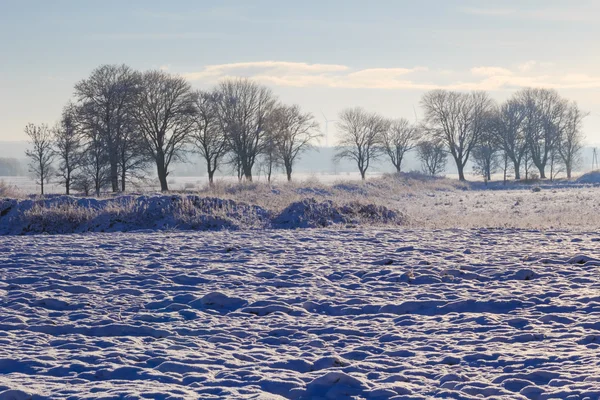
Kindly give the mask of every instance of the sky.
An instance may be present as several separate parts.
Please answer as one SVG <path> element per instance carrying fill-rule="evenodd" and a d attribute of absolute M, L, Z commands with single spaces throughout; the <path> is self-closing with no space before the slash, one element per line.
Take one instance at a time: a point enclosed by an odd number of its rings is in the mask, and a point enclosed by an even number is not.
<path fill-rule="evenodd" d="M 314 114 L 323 126 L 326 118 L 330 120 L 328 144 L 334 144 L 336 115 L 345 107 L 361 106 L 389 117 L 421 118 L 419 102 L 424 92 L 437 88 L 453 90 L 487 90 L 496 101 L 504 101 L 520 88 L 533 86 L 554 88 L 590 113 L 584 124 L 588 145 L 600 144 L 600 0 L 531 0 L 527 1 L 461 0 L 364 0 L 242 1 L 163 0 L 95 1 L 63 0 L 0 0 L 0 140 L 25 140 L 23 129 L 28 122 L 52 124 L 58 120 L 62 108 L 72 96 L 74 84 L 102 64 L 125 63 L 138 70 L 161 69 L 187 77 L 194 87 L 208 89 L 224 78 L 236 76 L 250 77 L 270 87 L 282 101 L 297 104 Z"/>

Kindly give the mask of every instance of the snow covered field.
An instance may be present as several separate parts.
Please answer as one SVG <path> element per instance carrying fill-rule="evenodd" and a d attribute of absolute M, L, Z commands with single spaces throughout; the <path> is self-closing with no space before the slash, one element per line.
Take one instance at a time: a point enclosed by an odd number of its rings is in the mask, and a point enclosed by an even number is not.
<path fill-rule="evenodd" d="M 53 398 L 146 398 L 150 399 L 271 398 L 369 398 L 424 399 L 432 397 L 470 399 L 485 397 L 511 399 L 597 399 L 600 395 L 600 300 L 599 261 L 576 256 L 597 256 L 600 234 L 523 230 L 370 228 L 358 230 L 315 229 L 226 232 L 151 232 L 0 237 L 0 399 Z"/>

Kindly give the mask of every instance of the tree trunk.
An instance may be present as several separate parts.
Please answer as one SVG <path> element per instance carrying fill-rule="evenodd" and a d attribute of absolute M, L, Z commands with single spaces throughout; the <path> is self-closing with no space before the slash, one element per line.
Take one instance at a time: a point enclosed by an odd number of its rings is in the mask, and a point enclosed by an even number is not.
<path fill-rule="evenodd" d="M 70 180 L 71 182 L 70 172 L 67 172 L 67 176 L 65 180 L 65 183 L 66 195 L 70 195 Z"/>
<path fill-rule="evenodd" d="M 213 185 L 214 187 L 214 170 L 210 170 L 210 167 L 207 172 L 208 172 L 209 185 L 212 187 Z"/>
<path fill-rule="evenodd" d="M 513 160 L 513 162 L 515 173 L 515 180 L 520 180 L 520 162 Z"/>
<path fill-rule="evenodd" d="M 162 192 L 168 192 L 169 189 L 168 188 L 167 177 L 165 173 L 164 168 L 158 167 L 158 176 Z"/>
<path fill-rule="evenodd" d="M 286 165 L 286 170 L 287 180 L 289 183 L 292 179 L 291 177 L 292 173 L 292 169 L 291 165 Z"/>
<path fill-rule="evenodd" d="M 537 167 L 540 174 L 540 178 L 543 179 L 545 179 L 546 178 L 545 173 L 545 166 L 543 165 L 537 165 L 536 163 L 536 167 Z"/>
<path fill-rule="evenodd" d="M 366 171 L 362 169 L 360 169 L 361 179 L 364 181 L 366 178 Z"/>
<path fill-rule="evenodd" d="M 457 159 L 456 162 L 459 178 L 460 181 L 464 181 L 466 180 L 464 174 L 464 166 L 465 165 L 461 164 Z"/>
<path fill-rule="evenodd" d="M 124 192 L 125 192 L 126 188 L 126 172 L 124 168 L 123 167 L 121 174 L 121 191 Z"/>
<path fill-rule="evenodd" d="M 164 154 L 158 154 L 156 162 L 157 164 L 157 172 L 159 181 L 161 186 L 161 191 L 163 192 L 167 192 L 168 190 L 167 173 L 164 163 Z"/>
<path fill-rule="evenodd" d="M 272 164 L 270 161 L 269 164 L 267 174 L 268 183 L 272 182 L 271 181 L 272 169 Z"/>
<path fill-rule="evenodd" d="M 253 178 L 252 175 L 252 171 L 251 167 L 244 167 L 244 175 L 247 181 L 252 182 Z"/>
<path fill-rule="evenodd" d="M 572 168 L 570 164 L 571 163 L 566 163 L 566 169 L 567 179 L 569 179 L 570 181 L 572 172 Z"/>
<path fill-rule="evenodd" d="M 44 180 L 42 179 L 40 179 L 41 193 L 42 197 L 44 194 Z"/>
<path fill-rule="evenodd" d="M 111 174 L 111 178 L 112 192 L 117 192 L 119 191 L 118 178 L 118 162 L 115 161 L 117 160 L 111 160 L 110 163 Z"/>

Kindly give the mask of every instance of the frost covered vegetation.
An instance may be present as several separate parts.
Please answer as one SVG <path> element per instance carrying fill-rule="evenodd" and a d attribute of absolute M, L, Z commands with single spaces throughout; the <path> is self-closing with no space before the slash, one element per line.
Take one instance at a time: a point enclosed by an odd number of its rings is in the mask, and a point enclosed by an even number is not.
<path fill-rule="evenodd" d="M 243 232 L 148 232 L 58 236 L 0 237 L 0 399 L 110 398 L 195 399 L 428 399 L 434 397 L 448 399 L 597 399 L 600 393 L 597 350 L 600 342 L 598 283 L 599 260 L 588 257 L 596 251 L 599 235 L 503 229 L 450 230 L 394 229 L 360 230 L 290 230 Z"/>
<path fill-rule="evenodd" d="M 597 200 L 600 190 L 595 184 L 598 174 L 592 173 L 581 177 L 577 182 L 540 182 L 485 186 L 481 183 L 465 183 L 449 179 L 431 178 L 417 174 L 396 174 L 361 182 L 339 182 L 328 186 L 317 181 L 273 185 L 261 183 L 218 183 L 194 193 L 119 196 L 99 199 L 64 196 L 52 196 L 44 198 L 6 198 L 0 202 L 0 234 L 21 234 L 129 231 L 147 229 L 172 230 L 223 230 L 319 228 L 332 226 L 345 227 L 402 226 L 406 227 L 449 228 L 503 227 L 544 229 L 595 230 L 600 224 Z"/>

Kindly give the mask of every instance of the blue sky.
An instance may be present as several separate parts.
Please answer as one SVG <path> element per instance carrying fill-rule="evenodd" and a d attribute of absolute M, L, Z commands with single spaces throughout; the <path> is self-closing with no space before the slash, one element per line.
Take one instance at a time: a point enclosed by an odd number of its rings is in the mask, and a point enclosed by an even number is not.
<path fill-rule="evenodd" d="M 343 107 L 360 105 L 392 117 L 414 118 L 413 105 L 419 115 L 418 101 L 426 90 L 439 87 L 458 90 L 488 90 L 499 102 L 521 87 L 532 86 L 553 87 L 592 113 L 584 125 L 590 143 L 600 143 L 600 28 L 597 22 L 600 15 L 600 1 L 467 1 L 391 1 L 266 1 L 90 1 L 62 0 L 47 1 L 0 0 L 0 140 L 21 140 L 26 122 L 54 122 L 71 95 L 74 83 L 88 75 L 93 68 L 103 63 L 125 63 L 140 70 L 160 68 L 187 76 L 195 87 L 207 88 L 226 76 L 249 76 L 271 87 L 284 101 L 296 103 L 322 118 L 321 111 L 332 120 Z"/>

